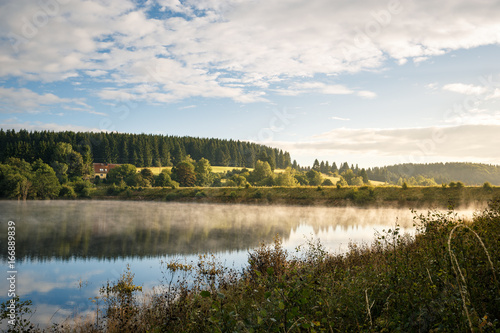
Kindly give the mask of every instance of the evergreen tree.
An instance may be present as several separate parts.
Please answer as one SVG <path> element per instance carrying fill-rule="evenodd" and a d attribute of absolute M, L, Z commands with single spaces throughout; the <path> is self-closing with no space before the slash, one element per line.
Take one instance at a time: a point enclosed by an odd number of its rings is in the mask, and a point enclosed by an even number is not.
<path fill-rule="evenodd" d="M 319 159 L 315 159 L 314 164 L 313 162 L 312 170 L 319 171 L 320 169 L 320 164 L 318 160 Z"/>

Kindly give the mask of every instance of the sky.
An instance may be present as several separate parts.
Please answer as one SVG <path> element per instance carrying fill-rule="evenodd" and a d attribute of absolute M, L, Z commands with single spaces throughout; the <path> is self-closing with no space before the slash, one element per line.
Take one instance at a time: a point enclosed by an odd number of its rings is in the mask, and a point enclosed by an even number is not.
<path fill-rule="evenodd" d="M 315 159 L 339 163 L 346 161 L 365 167 L 395 164 L 463 161 L 500 164 L 500 1 L 429 0 L 127 0 L 0 0 L 0 127 L 4 129 L 98 131 L 223 138 L 256 142 L 287 150 L 300 165 L 311 165 Z"/>

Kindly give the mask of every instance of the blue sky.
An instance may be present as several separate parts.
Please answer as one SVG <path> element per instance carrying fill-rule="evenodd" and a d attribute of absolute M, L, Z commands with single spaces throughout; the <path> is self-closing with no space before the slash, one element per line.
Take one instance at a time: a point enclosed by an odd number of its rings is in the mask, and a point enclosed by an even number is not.
<path fill-rule="evenodd" d="M 0 125 L 3 129 L 106 131 L 211 137 L 253 141 L 285 149 L 302 165 L 311 165 L 314 159 L 355 163 L 365 167 L 407 162 L 468 161 L 500 164 L 500 10 L 499 1 L 427 0 L 354 1 L 310 0 L 155 0 L 140 1 L 118 0 L 0 0 Z"/>

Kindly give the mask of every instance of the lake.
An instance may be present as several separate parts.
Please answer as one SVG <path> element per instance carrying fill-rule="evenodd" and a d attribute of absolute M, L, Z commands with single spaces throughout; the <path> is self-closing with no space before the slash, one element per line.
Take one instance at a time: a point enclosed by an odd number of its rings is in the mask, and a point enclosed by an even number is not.
<path fill-rule="evenodd" d="M 246 263 L 248 252 L 262 242 L 271 244 L 278 233 L 282 238 L 284 247 L 293 254 L 296 247 L 312 239 L 319 239 L 328 251 L 339 253 L 345 252 L 349 243 L 373 242 L 375 231 L 392 228 L 398 223 L 403 231 L 413 233 L 413 215 L 409 209 L 384 208 L 374 209 L 279 206 L 226 205 L 209 204 L 103 201 L 0 201 L 1 257 L 4 278 L 0 279 L 0 302 L 6 301 L 9 287 L 7 279 L 7 221 L 14 221 L 16 225 L 16 267 L 17 273 L 16 290 L 22 300 L 31 299 L 36 310 L 31 321 L 45 326 L 53 322 L 60 322 L 77 314 L 81 316 L 92 315 L 96 308 L 88 299 L 99 295 L 99 288 L 108 281 L 116 281 L 129 264 L 135 276 L 135 284 L 143 286 L 144 292 L 150 292 L 166 278 L 162 272 L 162 261 L 178 260 L 197 261 L 198 254 L 214 253 L 223 264 L 241 269 Z M 473 211 L 464 211 L 460 213 L 471 216 Z"/>

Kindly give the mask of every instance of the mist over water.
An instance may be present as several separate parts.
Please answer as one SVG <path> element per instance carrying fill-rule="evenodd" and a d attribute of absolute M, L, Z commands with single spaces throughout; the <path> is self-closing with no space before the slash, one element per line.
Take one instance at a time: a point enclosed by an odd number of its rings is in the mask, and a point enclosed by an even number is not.
<path fill-rule="evenodd" d="M 83 314 L 92 313 L 93 308 L 88 299 L 98 295 L 99 288 L 109 280 L 117 280 L 129 263 L 135 276 L 135 282 L 147 291 L 160 284 L 163 277 L 160 267 L 160 261 L 168 261 L 175 258 L 195 262 L 199 253 L 215 253 L 221 262 L 236 267 L 245 266 L 248 251 L 258 246 L 262 242 L 270 244 L 278 233 L 283 240 L 283 246 L 290 252 L 312 238 L 319 239 L 328 251 L 338 253 L 345 252 L 350 241 L 372 243 L 376 231 L 393 228 L 398 224 L 403 232 L 413 233 L 413 215 L 409 209 L 387 208 L 347 208 L 239 205 L 105 201 L 32 201 L 26 202 L 0 201 L 0 220 L 1 236 L 6 234 L 6 222 L 12 219 L 16 224 L 16 257 L 18 273 L 17 290 L 22 299 L 31 299 L 37 308 L 33 321 L 48 325 L 53 315 L 57 312 L 52 321 L 63 319 L 76 311 Z M 0 242 L 2 267 L 6 267 L 7 255 L 6 237 L 1 237 Z M 0 290 L 8 290 L 6 277 L 0 280 Z M 472 216 L 473 209 L 459 211 L 460 215 Z M 1 293 L 0 302 L 6 301 L 6 293 Z"/>

